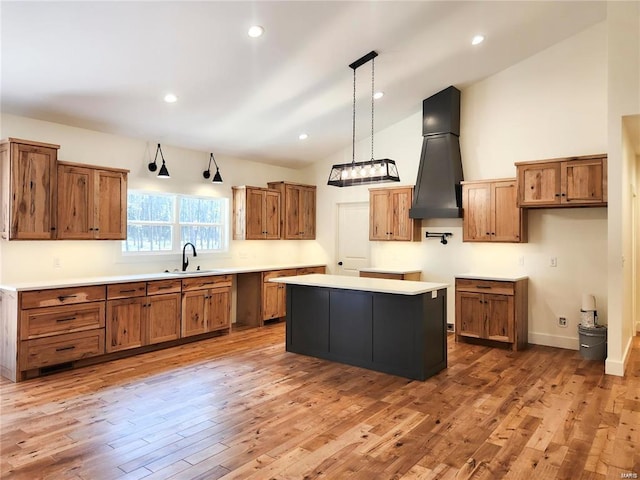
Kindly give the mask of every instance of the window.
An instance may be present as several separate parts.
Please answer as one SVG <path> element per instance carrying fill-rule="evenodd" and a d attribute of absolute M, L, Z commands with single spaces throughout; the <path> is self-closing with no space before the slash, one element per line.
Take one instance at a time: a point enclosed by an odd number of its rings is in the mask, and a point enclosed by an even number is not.
<path fill-rule="evenodd" d="M 192 242 L 199 252 L 223 252 L 227 250 L 228 240 L 228 199 L 148 192 L 128 191 L 127 223 L 127 239 L 122 242 L 122 251 L 126 253 L 164 254 L 169 253 L 178 253 L 186 242 Z"/>

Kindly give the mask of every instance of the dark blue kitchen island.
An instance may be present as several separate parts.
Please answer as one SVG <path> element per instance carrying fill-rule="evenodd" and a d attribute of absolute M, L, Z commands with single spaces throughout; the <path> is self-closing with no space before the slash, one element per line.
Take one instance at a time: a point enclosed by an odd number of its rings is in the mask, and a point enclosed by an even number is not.
<path fill-rule="evenodd" d="M 418 380 L 424 380 L 447 367 L 446 313 L 446 294 L 448 284 L 314 274 L 294 277 L 281 277 L 270 281 L 287 284 L 286 351 L 308 355 Z"/>

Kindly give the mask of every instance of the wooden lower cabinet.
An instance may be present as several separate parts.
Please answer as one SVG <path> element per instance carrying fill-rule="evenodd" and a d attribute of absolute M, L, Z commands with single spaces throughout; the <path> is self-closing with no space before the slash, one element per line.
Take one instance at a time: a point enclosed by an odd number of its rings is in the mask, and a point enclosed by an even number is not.
<path fill-rule="evenodd" d="M 145 345 L 144 336 L 146 298 L 141 297 L 139 298 L 131 298 L 107 301 L 107 310 L 106 333 L 107 338 L 106 347 L 106 352 L 112 352 L 139 347 Z"/>
<path fill-rule="evenodd" d="M 325 266 L 306 267 L 267 271 L 242 273 L 237 275 L 237 296 L 243 300 L 237 303 L 236 319 L 239 325 L 255 327 L 264 325 L 265 321 L 280 319 L 286 316 L 286 289 L 283 285 L 271 282 L 270 279 L 280 277 L 313 274 L 323 274 L 327 271 Z"/>
<path fill-rule="evenodd" d="M 147 313 L 148 317 L 147 324 L 148 344 L 154 344 L 174 340 L 180 338 L 181 312 L 181 297 L 180 293 L 172 293 L 168 294 L 147 296 Z"/>
<path fill-rule="evenodd" d="M 25 341 L 21 347 L 20 356 L 20 365 L 23 370 L 28 370 L 42 368 L 100 355 L 104 353 L 104 328 L 54 336 Z"/>
<path fill-rule="evenodd" d="M 186 337 L 230 328 L 231 324 L 230 312 L 231 302 L 231 278 L 228 274 L 218 276 L 190 278 L 182 281 L 182 325 L 181 336 Z"/>
<path fill-rule="evenodd" d="M 400 273 L 382 272 L 364 271 L 360 271 L 358 276 L 365 278 L 397 279 L 398 280 L 407 280 L 420 281 L 421 277 L 421 272 L 408 272 Z"/>
<path fill-rule="evenodd" d="M 190 341 L 187 337 L 214 332 L 229 331 L 231 327 L 232 275 L 213 275 L 101 285 L 91 285 L 21 291 L 0 288 L 0 375 L 12 381 L 17 382 L 55 371 L 86 365 L 163 347 L 156 344 L 168 346 Z M 269 287 L 279 284 L 263 282 L 263 272 L 254 272 L 249 278 L 256 279 L 254 292 L 237 287 L 241 300 L 238 304 L 238 312 L 258 301 L 253 326 L 262 325 L 258 320 L 267 311 L 270 319 L 285 315 L 286 294 L 284 289 L 276 292 Z M 324 273 L 325 266 L 276 271 L 280 276 L 301 274 Z M 263 293 L 265 283 L 269 289 Z"/>
<path fill-rule="evenodd" d="M 262 274 L 263 285 L 262 286 L 263 293 L 262 306 L 262 322 L 284 317 L 286 314 L 286 285 L 277 283 L 270 282 L 271 279 L 276 278 L 297 275 L 297 269 L 288 269 L 286 270 L 281 270 L 266 272 Z"/>
<path fill-rule="evenodd" d="M 3 305 L 1 322 L 2 338 L 2 375 L 14 381 L 18 381 L 38 375 L 42 369 L 105 354 L 105 304 L 106 288 L 102 286 L 75 287 L 19 292 L 2 292 L 1 301 Z"/>
<path fill-rule="evenodd" d="M 527 279 L 522 279 L 511 281 L 499 281 L 479 279 L 456 278 L 456 284 L 455 331 L 457 340 L 468 338 L 498 342 L 510 344 L 513 350 L 518 350 L 526 348 L 528 340 L 527 311 Z"/>

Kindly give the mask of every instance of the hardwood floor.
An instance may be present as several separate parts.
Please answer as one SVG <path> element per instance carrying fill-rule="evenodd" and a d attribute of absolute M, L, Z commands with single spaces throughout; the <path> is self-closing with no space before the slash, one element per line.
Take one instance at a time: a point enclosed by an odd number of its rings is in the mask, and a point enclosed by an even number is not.
<path fill-rule="evenodd" d="M 583 361 L 578 352 L 535 346 L 520 352 L 455 343 L 449 335 L 449 368 L 423 383 L 289 353 L 284 350 L 284 324 L 280 323 L 169 349 L 14 384 L 0 381 L 1 478 L 6 479 L 292 479 L 493 479 L 498 478 L 567 479 L 637 478 L 640 474 L 640 336 L 636 339 L 626 378 L 603 375 L 603 362 Z"/>

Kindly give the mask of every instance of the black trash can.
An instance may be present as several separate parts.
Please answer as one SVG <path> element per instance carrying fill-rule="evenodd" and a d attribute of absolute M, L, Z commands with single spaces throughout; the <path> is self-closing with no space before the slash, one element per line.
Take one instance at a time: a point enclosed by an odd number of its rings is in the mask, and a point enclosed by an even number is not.
<path fill-rule="evenodd" d="M 581 355 L 584 359 L 591 360 L 605 360 L 607 351 L 607 327 L 603 325 L 597 325 L 593 327 L 586 327 L 578 324 L 580 351 Z"/>

